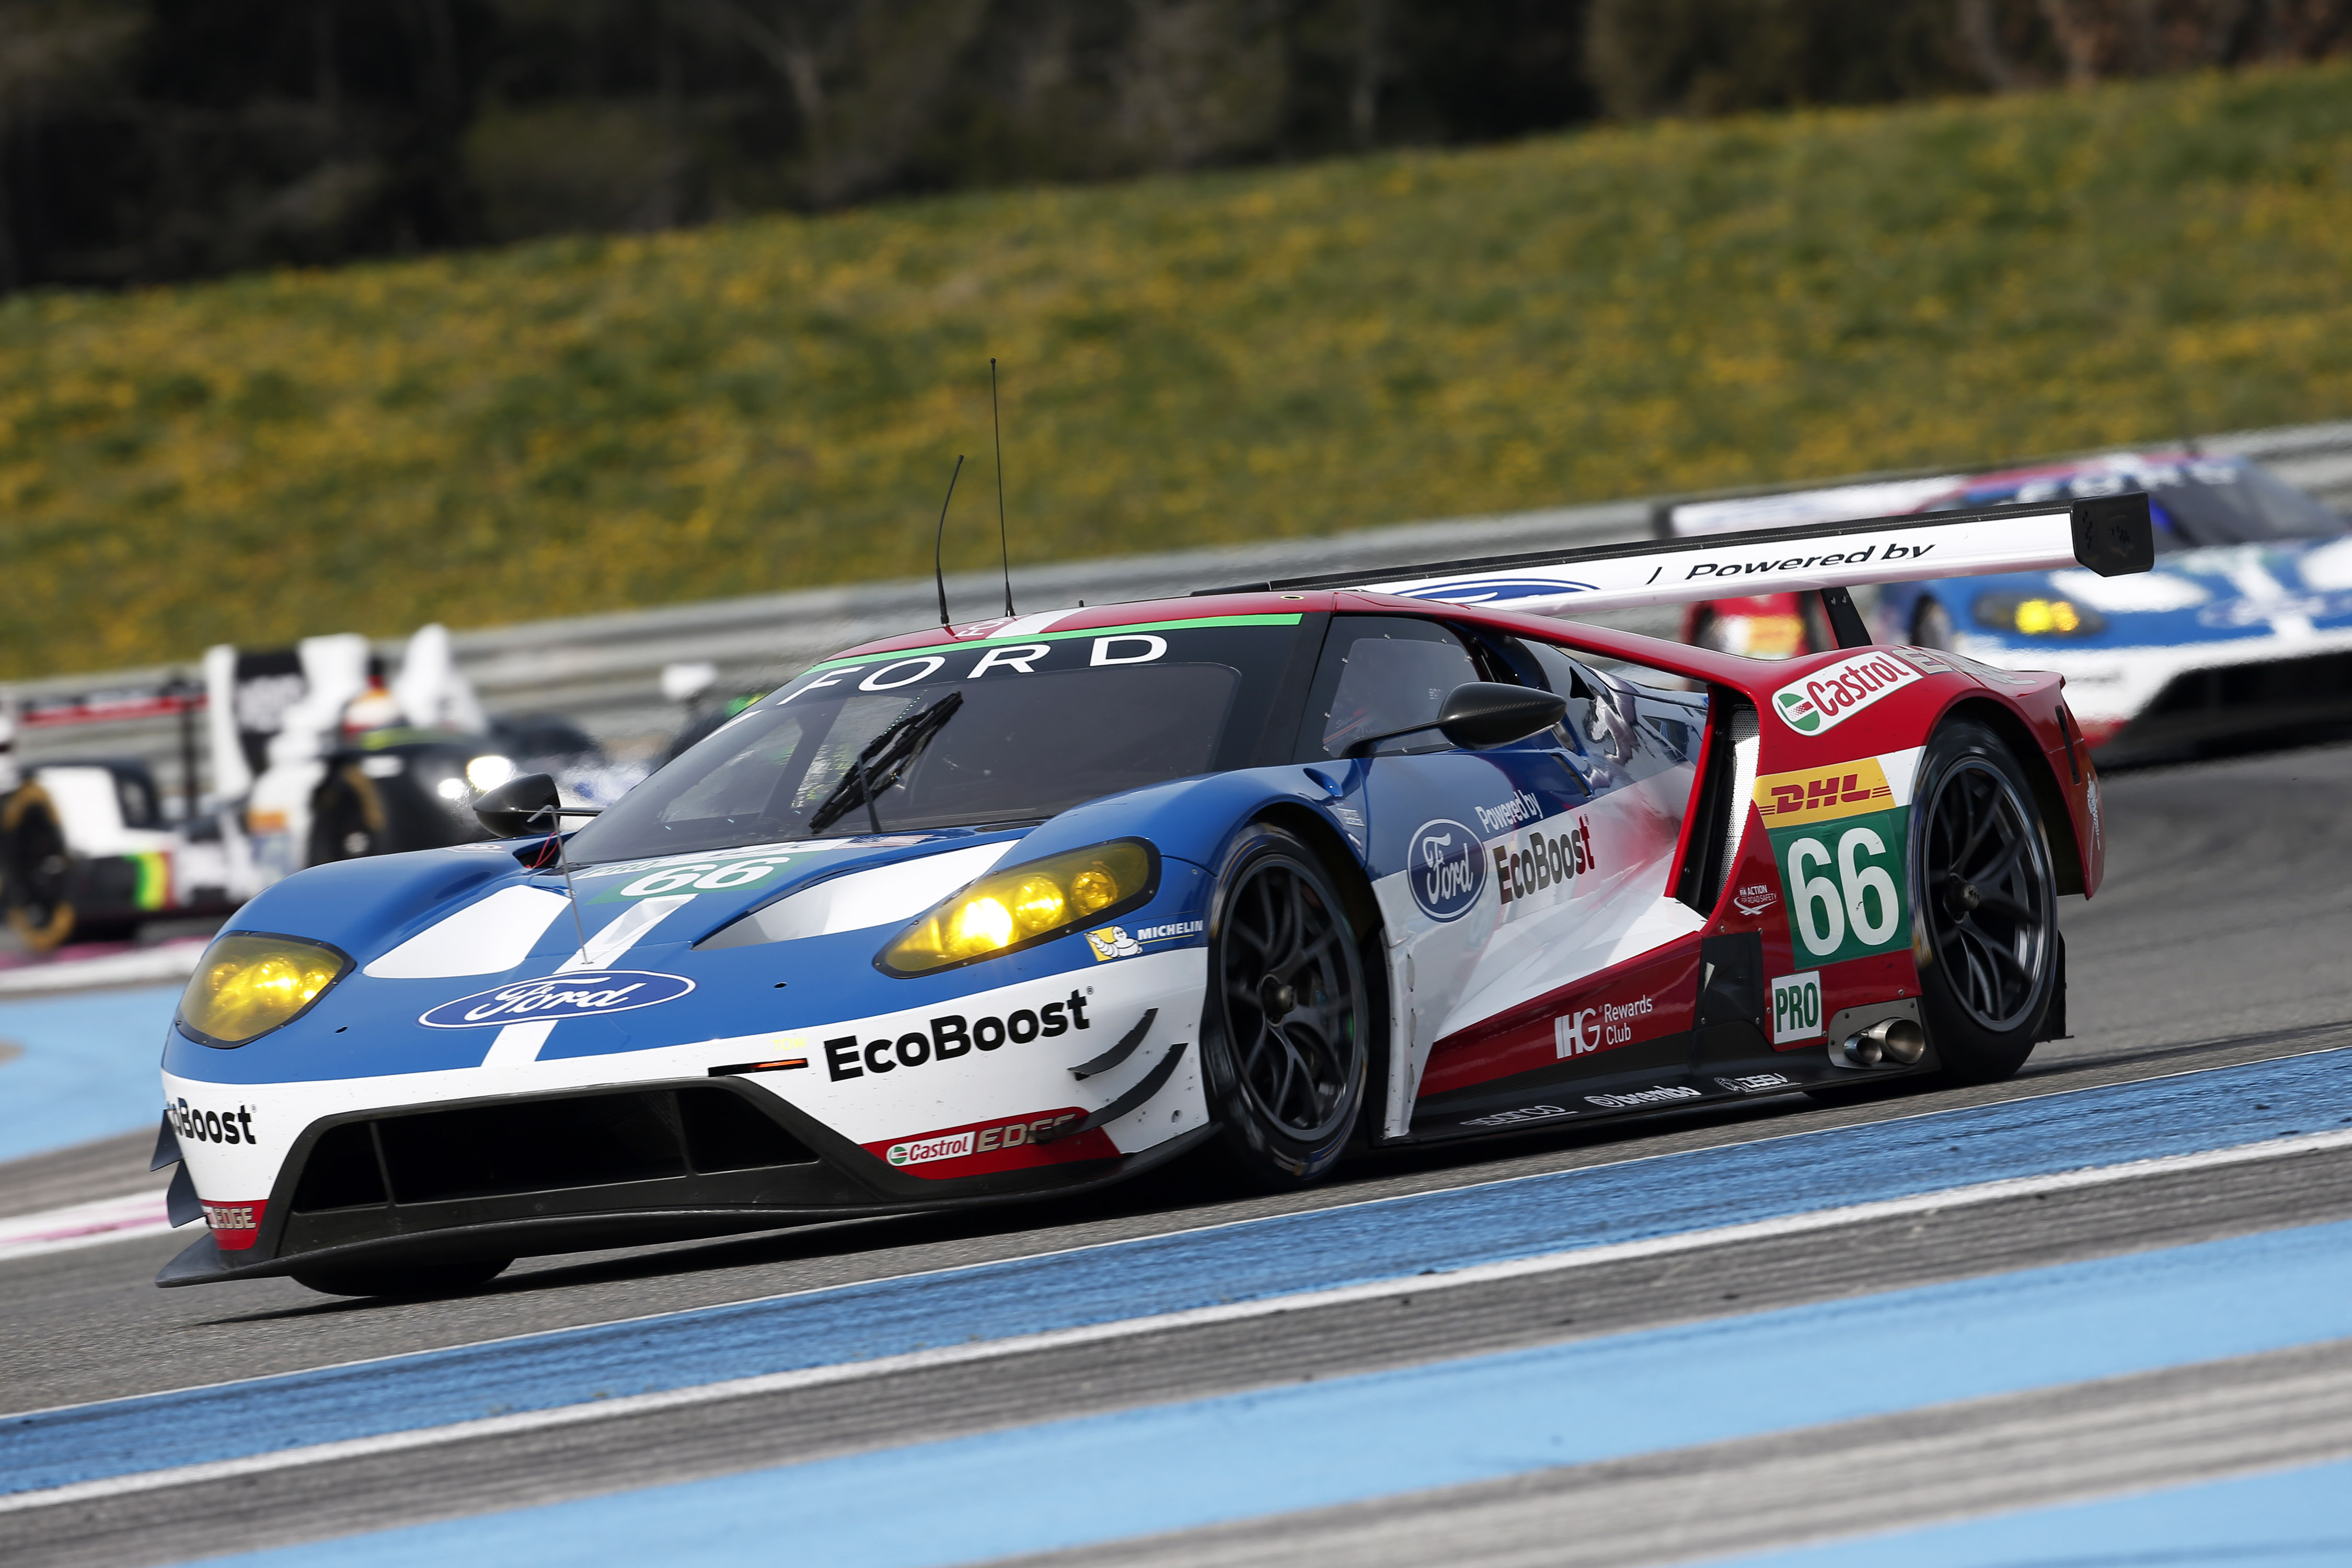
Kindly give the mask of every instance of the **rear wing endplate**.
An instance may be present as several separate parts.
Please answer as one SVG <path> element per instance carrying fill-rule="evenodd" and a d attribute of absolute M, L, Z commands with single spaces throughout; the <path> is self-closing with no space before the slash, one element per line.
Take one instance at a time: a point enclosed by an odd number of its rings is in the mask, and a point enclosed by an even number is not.
<path fill-rule="evenodd" d="M 1858 585 L 2081 566 L 2105 577 L 2147 571 L 2154 563 L 2153 532 L 2146 493 L 2074 499 L 2068 506 L 2023 505 L 1752 531 L 1556 552 L 1542 552 L 1249 584 L 1200 591 L 1204 594 L 1318 588 L 1346 589 L 1556 616 L 1781 593 L 1843 589 Z"/>

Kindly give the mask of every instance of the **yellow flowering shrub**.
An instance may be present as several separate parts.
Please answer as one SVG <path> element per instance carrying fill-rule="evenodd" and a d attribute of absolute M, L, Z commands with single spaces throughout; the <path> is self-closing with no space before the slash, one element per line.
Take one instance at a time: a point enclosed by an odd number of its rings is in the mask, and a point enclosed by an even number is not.
<path fill-rule="evenodd" d="M 261 645 L 335 628 L 395 635 L 433 617 L 465 626 L 927 571 L 939 500 L 957 452 L 972 457 L 950 525 L 952 566 L 993 560 L 987 357 L 1002 360 L 1015 563 L 1339 530 L 1377 522 L 2039 452 L 2352 413 L 2352 69 L 2341 65 L 1990 100 L 1604 130 L 1518 144 L 1096 187 L 964 195 L 647 237 L 594 238 L 110 296 L 35 293 L 0 303 L 0 677 L 188 658 L 215 639 Z"/>

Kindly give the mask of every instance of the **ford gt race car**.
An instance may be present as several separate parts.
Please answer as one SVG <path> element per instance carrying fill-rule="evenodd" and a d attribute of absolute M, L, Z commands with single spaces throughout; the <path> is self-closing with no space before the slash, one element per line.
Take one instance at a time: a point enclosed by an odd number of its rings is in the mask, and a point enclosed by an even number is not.
<path fill-rule="evenodd" d="M 1866 647 L 1844 584 L 2063 563 L 2101 575 L 2146 570 L 2151 546 L 2143 496 L 1385 571 L 941 627 L 853 648 L 788 681 L 568 835 L 551 780 L 518 778 L 479 803 L 499 841 L 318 866 L 267 889 L 218 935 L 188 986 L 165 1047 L 159 1165 L 176 1161 L 174 1217 L 209 1222 L 160 1284 L 278 1276 L 349 1295 L 464 1288 L 520 1257 L 1035 1197 L 1120 1179 L 1202 1147 L 1262 1184 L 1312 1181 L 1354 1146 L 1433 1143 L 1937 1071 L 1963 1081 L 2001 1078 L 2066 1026 L 2056 896 L 2098 887 L 2103 853 L 2097 784 L 2054 677 L 2004 672 L 1928 649 Z M 1725 578 L 1815 594 L 1848 647 L 1792 663 L 1762 662 L 1561 621 L 1559 614 L 1706 596 Z"/>
<path fill-rule="evenodd" d="M 2150 497 L 2158 561 L 2151 574 L 2111 581 L 2076 568 L 1887 585 L 1875 616 L 1889 639 L 1954 650 L 1997 667 L 2058 671 L 2088 742 L 2106 762 L 2181 753 L 2210 744 L 2352 721 L 2352 541 L 2336 512 L 2242 458 L 2163 451 L 2122 454 L 1985 475 L 1863 485 L 1670 508 L 1663 531 L 1682 535 L 1898 510 L 1928 512 L 2012 502 L 2052 504 L 2075 498 L 2145 490 Z M 1684 635 L 1705 644 L 1768 658 L 1832 646 L 1820 618 L 1796 595 L 1694 605 Z"/>

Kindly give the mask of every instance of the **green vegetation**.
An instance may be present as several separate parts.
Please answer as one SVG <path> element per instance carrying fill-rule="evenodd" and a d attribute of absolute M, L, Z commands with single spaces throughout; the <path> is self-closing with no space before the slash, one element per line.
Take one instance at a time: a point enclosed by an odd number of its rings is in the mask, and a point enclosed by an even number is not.
<path fill-rule="evenodd" d="M 34 295 L 0 305 L 0 675 L 190 657 L 214 639 L 261 644 L 331 628 L 396 634 L 431 617 L 467 625 L 926 571 L 939 498 L 956 452 L 975 458 L 950 525 L 955 565 L 990 558 L 987 357 L 1003 361 L 1015 562 L 1316 532 L 1391 521 L 2171 437 L 2179 432 L 2345 416 L 2352 397 L 2352 69 L 2336 66 L 1989 100 L 1598 132 L 1502 148 L 1083 189 L 973 195 L 645 238 L 584 240 L 119 296 Z"/>

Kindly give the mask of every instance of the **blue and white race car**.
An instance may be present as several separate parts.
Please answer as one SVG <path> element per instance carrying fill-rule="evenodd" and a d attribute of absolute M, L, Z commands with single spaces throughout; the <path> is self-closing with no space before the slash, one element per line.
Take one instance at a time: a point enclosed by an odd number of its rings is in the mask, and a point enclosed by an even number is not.
<path fill-rule="evenodd" d="M 165 1044 L 160 1164 L 176 1161 L 173 1215 L 209 1226 L 159 1278 L 166 1286 L 272 1275 L 355 1295 L 466 1287 L 519 1257 L 1033 1197 L 1121 1178 L 1207 1144 L 1259 1184 L 1313 1180 L 1354 1145 L 1450 1141 L 1927 1072 L 1996 1079 L 2065 1025 L 2055 896 L 2095 889 L 2104 856 L 2097 787 L 2053 677 L 2016 677 L 1935 653 L 1853 647 L 1794 665 L 1766 663 L 1548 618 L 1589 605 L 1688 601 L 1727 576 L 1777 590 L 1875 581 L 1947 563 L 2145 570 L 2147 508 L 2133 498 L 1412 569 L 929 629 L 824 660 L 730 721 L 599 815 L 562 805 L 545 774 L 493 789 L 476 807 L 502 840 L 319 865 L 247 903 L 201 961 Z"/>
<path fill-rule="evenodd" d="M 2242 458 L 2150 450 L 1974 476 L 1898 481 L 1674 507 L 1665 521 L 1675 536 L 1899 511 L 1929 512 L 2145 491 L 2150 498 L 2158 561 L 2150 574 L 2105 579 L 2078 568 L 1887 584 L 1875 611 L 1881 637 L 1957 652 L 1995 667 L 2057 671 L 2066 677 L 2069 705 L 2102 762 L 2176 754 L 2246 737 L 2285 734 L 2352 721 L 2352 542 L 2341 516 Z M 1817 626 L 1809 634 L 1794 604 L 1730 601 L 1693 608 L 1685 635 L 1709 645 L 1760 653 L 1777 634 L 1776 652 L 1825 645 Z"/>

